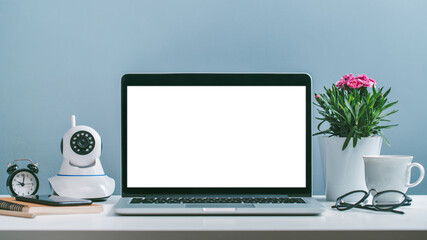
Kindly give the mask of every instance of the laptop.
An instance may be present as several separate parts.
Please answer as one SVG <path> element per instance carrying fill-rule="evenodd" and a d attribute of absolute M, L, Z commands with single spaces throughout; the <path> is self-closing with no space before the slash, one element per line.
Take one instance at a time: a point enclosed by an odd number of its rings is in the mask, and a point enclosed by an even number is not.
<path fill-rule="evenodd" d="M 312 192 L 311 153 L 311 77 L 304 73 L 170 73 L 168 74 L 127 74 L 122 77 L 121 89 L 122 127 L 122 168 L 121 185 L 122 197 L 114 207 L 115 213 L 123 215 L 317 215 L 324 211 L 324 207 L 311 197 Z"/>

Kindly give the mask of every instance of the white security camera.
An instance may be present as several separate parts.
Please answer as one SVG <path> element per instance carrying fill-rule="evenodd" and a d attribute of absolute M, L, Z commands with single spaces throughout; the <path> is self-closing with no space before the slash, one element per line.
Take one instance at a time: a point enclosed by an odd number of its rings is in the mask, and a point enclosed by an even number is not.
<path fill-rule="evenodd" d="M 102 147 L 101 138 L 97 132 L 91 127 L 80 125 L 76 127 L 75 116 L 71 116 L 71 128 L 65 134 L 61 142 L 61 151 L 64 157 L 59 173 L 55 176 L 49 179 L 53 192 L 59 196 L 100 200 L 108 198 L 114 191 L 115 185 L 115 181 L 104 173 L 103 168 L 99 159 L 101 154 Z"/>
<path fill-rule="evenodd" d="M 61 145 L 61 150 L 64 157 L 69 160 L 70 164 L 80 167 L 87 167 L 99 161 L 99 158 L 101 154 L 101 139 L 99 135 L 93 128 L 86 126 L 81 125 L 76 127 L 75 122 L 75 116 L 73 115 L 71 120 L 72 124 L 71 128 L 65 134 L 62 140 Z"/>

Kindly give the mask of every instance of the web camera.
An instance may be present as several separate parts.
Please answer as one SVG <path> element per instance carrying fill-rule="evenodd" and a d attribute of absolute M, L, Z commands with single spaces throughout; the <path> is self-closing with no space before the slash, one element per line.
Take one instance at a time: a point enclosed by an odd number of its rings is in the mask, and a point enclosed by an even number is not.
<path fill-rule="evenodd" d="M 96 200 L 100 200 L 108 198 L 113 192 L 115 187 L 115 181 L 104 173 L 103 168 L 99 159 L 101 154 L 102 146 L 101 137 L 93 128 L 82 125 L 76 126 L 75 115 L 71 116 L 71 127 L 64 135 L 61 142 L 61 152 L 64 158 L 59 172 L 56 177 L 48 178 L 54 194 L 66 197 L 82 198 Z"/>
<path fill-rule="evenodd" d="M 99 158 L 101 154 L 102 147 L 101 143 L 101 139 L 99 135 L 93 128 L 86 126 L 81 125 L 79 126 L 75 126 L 75 117 L 73 114 L 72 119 L 72 127 L 65 134 L 61 142 L 61 152 L 66 160 L 67 158 L 70 164 L 80 167 L 87 167 L 96 163 Z"/>

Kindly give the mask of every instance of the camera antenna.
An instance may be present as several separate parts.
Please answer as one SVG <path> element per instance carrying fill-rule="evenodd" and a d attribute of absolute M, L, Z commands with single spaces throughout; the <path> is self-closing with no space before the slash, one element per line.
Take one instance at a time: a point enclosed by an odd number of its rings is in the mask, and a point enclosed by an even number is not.
<path fill-rule="evenodd" d="M 71 126 L 72 128 L 76 126 L 76 124 L 75 115 L 72 115 L 71 118 Z"/>

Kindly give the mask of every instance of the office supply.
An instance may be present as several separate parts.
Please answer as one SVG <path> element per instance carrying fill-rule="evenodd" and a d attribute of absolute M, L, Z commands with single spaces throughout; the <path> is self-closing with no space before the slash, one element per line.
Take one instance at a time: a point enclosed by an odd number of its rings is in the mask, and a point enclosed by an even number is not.
<path fill-rule="evenodd" d="M 155 214 L 196 214 L 207 215 L 240 214 L 319 214 L 325 209 L 311 197 L 311 80 L 309 74 L 199 74 L 125 74 L 122 79 L 122 194 L 124 198 L 119 201 L 115 208 L 115 213 L 132 215 Z"/>
<path fill-rule="evenodd" d="M 34 203 L 45 205 L 54 206 L 73 206 L 88 205 L 92 204 L 92 200 L 81 199 L 75 198 L 63 197 L 55 195 L 31 195 L 27 196 L 18 196 L 14 198 L 18 201 Z"/>
<path fill-rule="evenodd" d="M 65 134 L 61 142 L 61 152 L 64 157 L 59 173 L 55 176 L 48 179 L 53 191 L 53 194 L 65 197 L 90 199 L 95 200 L 104 200 L 110 196 L 114 191 L 116 181 L 105 174 L 99 158 L 101 154 L 101 137 L 93 128 L 81 125 L 76 126 L 75 115 L 71 116 L 71 128 Z"/>
<path fill-rule="evenodd" d="M 36 174 L 39 172 L 38 163 L 33 163 L 31 159 L 17 159 L 8 164 L 7 172 L 9 175 L 7 179 L 6 185 L 8 191 L 11 196 L 19 196 L 36 194 L 38 190 L 39 186 L 39 180 Z M 27 161 L 31 162 L 27 166 L 27 168 L 19 168 L 16 162 L 20 161 Z"/>
<path fill-rule="evenodd" d="M 82 214 L 99 213 L 103 211 L 103 206 L 95 204 L 78 206 L 49 206 L 40 204 L 24 202 L 15 200 L 15 198 L 0 198 L 0 209 L 2 210 L 0 213 L 4 213 L 5 215 L 33 217 L 39 215 L 69 214 Z M 12 212 L 19 212 L 15 213 Z"/>

